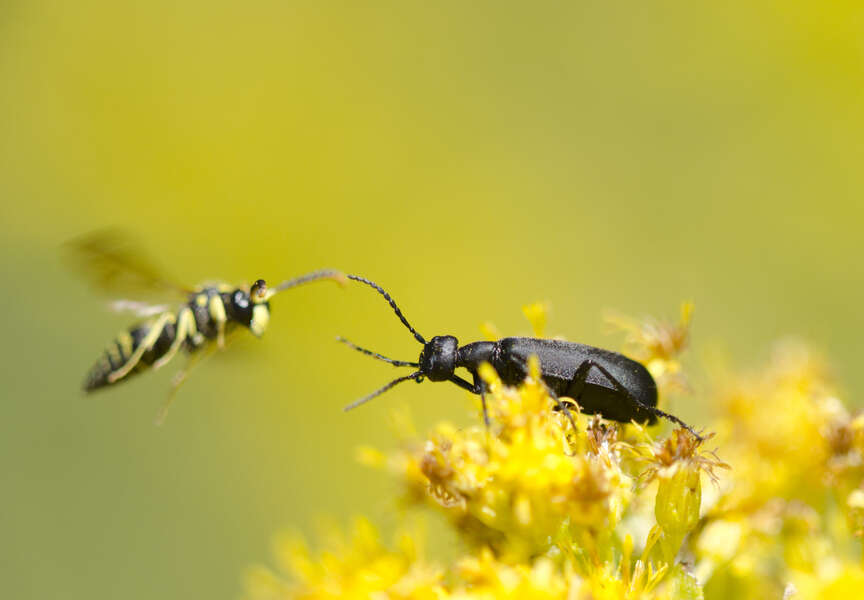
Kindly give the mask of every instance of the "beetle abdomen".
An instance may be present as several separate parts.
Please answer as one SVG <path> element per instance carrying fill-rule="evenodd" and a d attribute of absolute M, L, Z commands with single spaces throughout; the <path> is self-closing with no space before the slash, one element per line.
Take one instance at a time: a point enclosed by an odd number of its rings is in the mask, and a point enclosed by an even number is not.
<path fill-rule="evenodd" d="M 512 385 L 520 383 L 527 373 L 527 363 L 530 356 L 535 355 L 539 358 L 543 380 L 556 395 L 574 398 L 586 414 L 598 414 L 608 419 L 623 422 L 656 422 L 656 416 L 637 403 L 654 408 L 657 404 L 657 390 L 655 381 L 643 365 L 618 353 L 582 344 L 556 340 L 528 338 L 504 338 L 498 341 L 499 347 L 493 365 L 505 383 Z M 617 382 L 612 381 L 600 369 L 590 365 L 596 365 L 607 371 Z M 585 370 L 584 381 L 577 375 L 580 367 Z"/>

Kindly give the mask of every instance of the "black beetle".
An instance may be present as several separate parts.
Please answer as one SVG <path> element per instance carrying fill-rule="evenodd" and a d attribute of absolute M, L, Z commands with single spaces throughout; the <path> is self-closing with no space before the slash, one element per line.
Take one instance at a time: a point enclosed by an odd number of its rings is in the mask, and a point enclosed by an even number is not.
<path fill-rule="evenodd" d="M 490 363 L 505 385 L 520 384 L 527 376 L 529 356 L 538 356 L 543 381 L 559 409 L 563 410 L 575 428 L 572 416 L 558 397 L 565 396 L 574 400 L 583 412 L 620 422 L 656 423 L 657 417 L 663 417 L 685 428 L 701 440 L 691 427 L 676 417 L 657 408 L 657 387 L 653 378 L 643 365 L 618 353 L 578 343 L 547 339 L 510 337 L 494 341 L 473 342 L 460 347 L 457 338 L 450 336 L 436 336 L 427 342 L 409 323 L 391 296 L 379 285 L 361 276 L 347 275 L 349 279 L 371 286 L 385 298 L 401 321 L 424 347 L 417 362 L 394 360 L 356 345 L 343 338 L 337 339 L 358 351 L 396 366 L 409 366 L 418 369 L 412 373 L 396 379 L 374 392 L 345 407 L 346 412 L 385 392 L 401 382 L 412 380 L 449 381 L 470 392 L 481 396 L 484 421 L 489 426 L 484 383 L 478 374 L 478 367 L 484 362 Z M 473 384 L 455 374 L 457 367 L 464 368 L 473 375 Z"/>

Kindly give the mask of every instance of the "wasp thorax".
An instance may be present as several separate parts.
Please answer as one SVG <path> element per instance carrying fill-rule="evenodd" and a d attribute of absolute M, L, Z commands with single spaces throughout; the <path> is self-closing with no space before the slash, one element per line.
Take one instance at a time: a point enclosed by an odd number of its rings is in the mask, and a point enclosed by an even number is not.
<path fill-rule="evenodd" d="M 444 381 L 449 379 L 453 376 L 456 366 L 458 340 L 452 336 L 435 336 L 425 345 L 419 360 L 421 372 L 432 381 Z"/>
<path fill-rule="evenodd" d="M 226 306 L 227 311 L 232 321 L 248 327 L 254 335 L 261 336 L 267 328 L 270 314 L 269 302 L 265 301 L 254 301 L 255 295 L 254 296 L 255 285 L 253 285 L 251 293 L 247 293 L 244 289 L 237 289 L 232 292 L 230 302 Z"/>
<path fill-rule="evenodd" d="M 252 309 L 252 313 L 251 320 L 249 324 L 249 328 L 253 334 L 260 337 L 264 332 L 266 330 L 269 323 L 270 314 L 269 303 L 265 303 L 255 304 Z"/>
<path fill-rule="evenodd" d="M 231 295 L 230 303 L 227 308 L 232 319 L 242 324 L 247 325 L 251 321 L 252 315 L 252 304 L 248 293 L 242 289 L 235 289 Z"/>

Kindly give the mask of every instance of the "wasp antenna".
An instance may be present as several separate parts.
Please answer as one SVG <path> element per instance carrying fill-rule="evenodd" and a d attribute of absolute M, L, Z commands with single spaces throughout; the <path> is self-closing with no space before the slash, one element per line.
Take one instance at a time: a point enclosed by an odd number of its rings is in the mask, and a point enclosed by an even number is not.
<path fill-rule="evenodd" d="M 329 269 L 323 269 L 308 273 L 292 279 L 284 281 L 274 288 L 272 292 L 273 294 L 290 288 L 310 282 L 322 279 L 331 279 L 343 286 L 346 282 L 346 275 L 340 271 Z"/>
<path fill-rule="evenodd" d="M 398 384 L 408 380 L 415 379 L 421 375 L 420 371 L 415 372 L 410 374 L 396 379 L 390 382 L 381 388 L 370 394 L 344 407 L 343 411 L 347 412 L 367 402 L 389 390 Z"/>
<path fill-rule="evenodd" d="M 426 344 L 426 340 L 410 325 L 393 299 L 382 287 L 368 279 L 360 276 L 348 274 L 347 278 L 366 284 L 378 291 L 387 301 L 393 309 L 395 313 L 400 320 L 413 335 L 417 341 L 424 345 Z"/>
<path fill-rule="evenodd" d="M 339 336 L 335 339 L 340 342 L 362 353 L 395 366 L 404 366 L 419 367 L 419 363 L 406 361 L 395 360 L 382 355 L 376 352 L 360 347 L 343 337 Z"/>

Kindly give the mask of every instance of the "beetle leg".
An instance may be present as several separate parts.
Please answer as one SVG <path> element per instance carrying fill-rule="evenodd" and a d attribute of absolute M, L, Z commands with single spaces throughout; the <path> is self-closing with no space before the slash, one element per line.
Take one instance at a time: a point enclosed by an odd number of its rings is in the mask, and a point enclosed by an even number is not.
<path fill-rule="evenodd" d="M 449 380 L 464 389 L 474 394 L 480 394 L 484 421 L 487 431 L 490 425 L 490 421 L 487 408 L 485 392 L 485 384 L 477 373 L 472 373 L 474 380 L 473 384 L 456 375 L 451 376 Z"/>
<path fill-rule="evenodd" d="M 572 415 L 572 414 L 567 407 L 559 398 L 557 394 L 541 379 L 541 381 L 547 393 L 554 401 L 557 409 L 563 412 L 573 428 L 574 434 L 578 432 L 578 428 Z"/>
<path fill-rule="evenodd" d="M 490 421 L 488 413 L 486 398 L 486 387 L 485 383 L 477 373 L 473 373 L 474 383 L 474 393 L 480 394 L 483 416 L 485 425 L 488 431 L 490 425 Z"/>
<path fill-rule="evenodd" d="M 472 384 L 467 381 L 456 375 L 452 375 L 449 380 L 457 385 L 462 388 L 472 393 L 477 394 L 479 393 L 476 384 Z"/>
<path fill-rule="evenodd" d="M 591 360 L 587 360 L 582 363 L 574 376 L 581 375 L 581 382 L 584 386 L 585 378 L 590 367 L 594 367 L 604 375 L 615 388 L 620 393 L 626 396 L 637 406 L 655 415 L 668 420 L 686 429 L 700 441 L 704 439 L 698 434 L 687 424 L 680 419 L 655 407 L 646 405 L 633 396 L 609 371 L 602 366 Z M 583 366 L 588 365 L 585 369 L 583 374 Z"/>
<path fill-rule="evenodd" d="M 579 386 L 572 395 L 574 401 L 581 407 L 580 403 L 582 394 L 590 368 L 595 364 L 590 361 L 586 360 L 578 367 L 570 382 Z"/>

